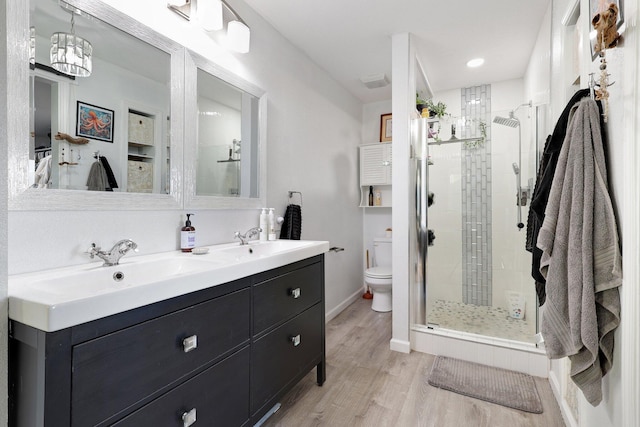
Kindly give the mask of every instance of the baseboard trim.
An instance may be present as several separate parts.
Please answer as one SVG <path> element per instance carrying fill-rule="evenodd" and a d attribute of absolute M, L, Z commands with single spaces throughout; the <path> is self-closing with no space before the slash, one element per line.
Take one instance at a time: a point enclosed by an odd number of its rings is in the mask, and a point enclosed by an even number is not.
<path fill-rule="evenodd" d="M 520 345 L 518 349 L 515 342 L 509 347 L 503 342 L 493 341 L 483 336 L 473 336 L 469 334 L 456 333 L 456 331 L 419 330 L 415 326 L 411 331 L 411 341 L 413 350 L 425 353 L 450 357 L 491 366 L 525 373 L 547 379 L 549 370 L 549 361 L 544 351 L 532 345 Z"/>
<path fill-rule="evenodd" d="M 390 350 L 405 353 L 410 353 L 411 349 L 410 341 L 406 341 L 397 339 L 391 339 L 390 342 Z"/>
<path fill-rule="evenodd" d="M 571 427 L 578 427 L 578 424 L 573 416 L 572 412 L 563 397 L 559 380 L 556 371 L 550 370 L 548 379 L 553 393 L 556 400 L 560 409 L 562 416 L 566 426 Z"/>
<path fill-rule="evenodd" d="M 327 323 L 338 315 L 350 305 L 357 300 L 362 297 L 363 291 L 359 289 L 351 295 L 345 300 L 337 306 L 332 309 L 325 314 L 325 323 Z"/>

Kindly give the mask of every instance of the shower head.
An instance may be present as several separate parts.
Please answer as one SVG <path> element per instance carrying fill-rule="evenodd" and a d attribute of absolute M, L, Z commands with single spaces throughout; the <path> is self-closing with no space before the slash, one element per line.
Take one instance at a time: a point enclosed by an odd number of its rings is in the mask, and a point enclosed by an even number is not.
<path fill-rule="evenodd" d="M 520 171 L 520 169 L 517 163 L 514 162 L 512 165 L 513 170 L 515 174 L 515 175 L 519 175 Z"/>
<path fill-rule="evenodd" d="M 493 122 L 502 125 L 508 126 L 514 128 L 518 127 L 520 124 L 519 120 L 513 115 L 512 111 L 509 118 L 502 117 L 498 116 L 494 117 Z"/>

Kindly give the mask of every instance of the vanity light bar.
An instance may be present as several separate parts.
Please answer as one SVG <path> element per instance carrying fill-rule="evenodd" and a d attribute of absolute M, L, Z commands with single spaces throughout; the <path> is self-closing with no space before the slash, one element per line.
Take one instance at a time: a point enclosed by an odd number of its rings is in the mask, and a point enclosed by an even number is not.
<path fill-rule="evenodd" d="M 250 49 L 250 28 L 235 11 L 225 0 L 198 0 L 197 10 L 198 16 L 198 20 L 203 29 L 208 32 L 220 30 L 224 27 L 224 9 L 226 9 L 227 13 L 233 15 L 233 19 L 228 21 L 225 42 L 226 46 L 230 49 L 240 53 L 248 53 Z M 185 0 L 184 5 L 167 4 L 168 8 L 182 17 L 187 20 L 191 20 L 191 0 Z"/>

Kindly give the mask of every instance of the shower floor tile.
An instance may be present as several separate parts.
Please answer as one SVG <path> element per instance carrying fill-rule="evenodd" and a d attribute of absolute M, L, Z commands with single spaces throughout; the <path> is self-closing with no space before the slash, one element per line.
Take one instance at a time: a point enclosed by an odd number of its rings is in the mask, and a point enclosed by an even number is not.
<path fill-rule="evenodd" d="M 523 319 L 515 319 L 510 317 L 507 310 L 499 307 L 482 306 L 441 300 L 436 300 L 432 309 L 428 314 L 427 321 L 429 325 L 437 325 L 441 328 L 499 338 L 529 343 L 535 343 L 535 320 L 529 321 L 528 316 Z"/>

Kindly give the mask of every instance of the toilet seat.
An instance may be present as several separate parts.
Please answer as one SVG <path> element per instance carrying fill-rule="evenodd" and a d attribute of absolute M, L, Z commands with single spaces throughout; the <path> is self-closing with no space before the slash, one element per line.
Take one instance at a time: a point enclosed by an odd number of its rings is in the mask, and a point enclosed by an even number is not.
<path fill-rule="evenodd" d="M 392 276 L 392 269 L 389 267 L 373 267 L 366 270 L 365 271 L 365 276 L 367 277 L 379 279 L 384 279 L 391 278 Z"/>

